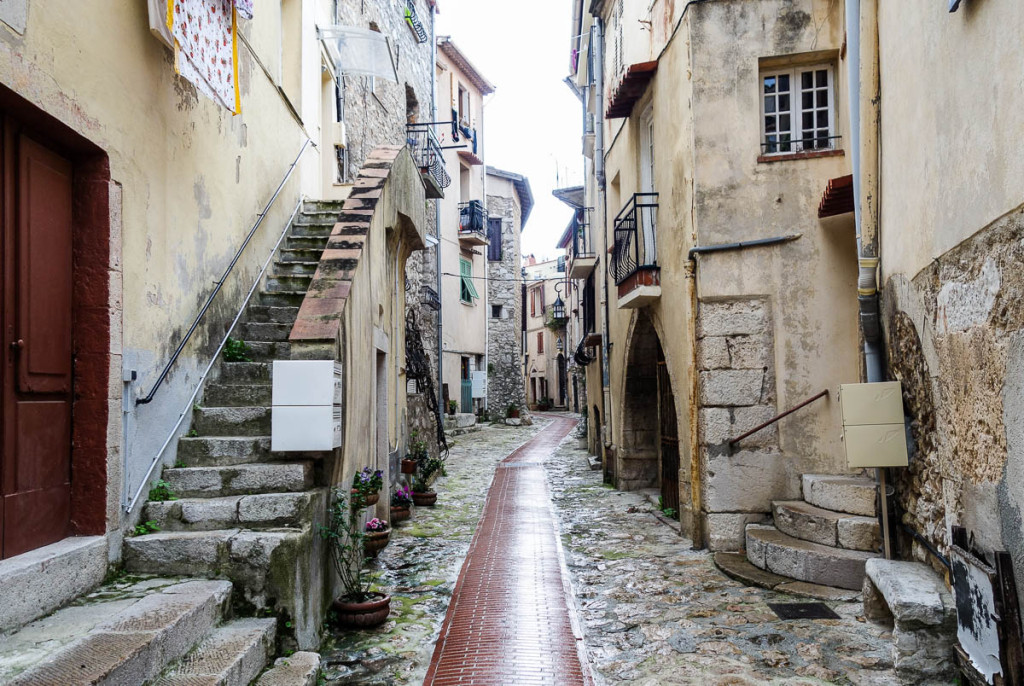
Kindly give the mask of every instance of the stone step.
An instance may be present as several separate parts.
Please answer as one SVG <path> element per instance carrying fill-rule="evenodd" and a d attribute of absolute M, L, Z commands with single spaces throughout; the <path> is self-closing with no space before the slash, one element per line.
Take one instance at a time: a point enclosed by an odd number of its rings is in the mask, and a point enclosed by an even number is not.
<path fill-rule="evenodd" d="M 273 667 L 261 675 L 255 686 L 315 686 L 320 672 L 320 654 L 313 652 L 296 652 L 289 656 L 276 659 Z"/>
<path fill-rule="evenodd" d="M 214 466 L 228 466 L 269 461 L 273 459 L 270 449 L 270 437 L 233 437 L 183 437 L 179 440 L 176 459 L 187 467 Z M 283 456 L 288 455 L 277 453 Z"/>
<path fill-rule="evenodd" d="M 259 614 L 266 612 L 291 618 L 290 625 L 278 627 L 282 633 L 293 634 L 299 649 L 312 649 L 319 645 L 323 602 L 323 582 L 313 557 L 314 539 L 313 525 L 309 524 L 301 529 L 285 528 L 262 530 L 244 530 L 236 529 L 211 531 L 163 532 L 126 538 L 123 547 L 123 558 L 126 570 L 135 573 L 191 576 L 228 579 L 234 584 L 234 595 L 247 613 Z M 326 505 L 326 497 L 319 500 L 313 509 L 322 510 Z"/>
<path fill-rule="evenodd" d="M 292 226 L 290 236 L 320 236 L 325 237 L 330 235 L 335 223 L 333 216 L 325 214 L 316 216 L 300 217 Z"/>
<path fill-rule="evenodd" d="M 873 552 L 877 551 L 881 543 L 877 518 L 840 513 L 820 508 L 803 501 L 773 501 L 774 524 L 780 531 L 795 538 L 834 547 Z"/>
<path fill-rule="evenodd" d="M 249 321 L 253 322 L 272 323 L 294 323 L 298 313 L 299 307 L 287 307 L 260 305 L 251 305 L 248 309 L 247 315 Z M 309 263 L 294 263 L 301 265 Z"/>
<path fill-rule="evenodd" d="M 95 593 L 79 602 L 0 638 L 0 654 L 9 659 L 0 659 L 0 682 L 20 686 L 90 684 L 141 684 L 149 682 L 171 663 L 186 655 L 212 631 L 228 610 L 233 585 L 227 581 L 189 581 L 181 584 L 171 580 L 150 579 L 127 587 L 102 589 L 105 593 Z"/>
<path fill-rule="evenodd" d="M 271 323 L 250 322 L 239 325 L 238 331 L 242 339 L 247 342 L 278 342 L 287 341 L 291 331 L 293 324 L 289 323 Z"/>
<path fill-rule="evenodd" d="M 254 361 L 263 362 L 271 362 L 274 360 L 285 360 L 290 359 L 290 343 L 283 341 L 247 341 L 246 342 L 250 349 L 249 358 Z"/>
<path fill-rule="evenodd" d="M 278 292 L 260 291 L 258 304 L 270 306 L 299 307 L 306 296 L 306 291 L 296 291 Z"/>
<path fill-rule="evenodd" d="M 302 209 L 302 215 L 327 212 L 340 213 L 344 204 L 344 200 L 318 200 L 314 201 L 304 201 Z"/>
<path fill-rule="evenodd" d="M 274 267 L 274 273 L 278 275 L 303 275 L 312 276 L 315 272 L 319 265 L 319 262 L 305 261 L 276 261 Z"/>
<path fill-rule="evenodd" d="M 216 382 L 223 384 L 236 384 L 240 385 L 259 384 L 269 384 L 271 381 L 272 365 L 265 362 L 225 362 L 220 365 L 220 372 Z"/>
<path fill-rule="evenodd" d="M 876 483 L 871 479 L 846 475 L 824 475 L 804 474 L 802 478 L 803 500 L 813 505 L 827 510 L 871 517 L 876 516 L 875 498 L 876 494 Z"/>
<path fill-rule="evenodd" d="M 271 432 L 271 409 L 268 405 L 263 407 L 201 407 L 193 411 L 193 427 L 200 436 L 269 436 Z"/>
<path fill-rule="evenodd" d="M 302 248 L 291 249 L 285 248 L 280 251 L 281 262 L 313 262 L 318 263 L 322 253 L 322 249 Z"/>
<path fill-rule="evenodd" d="M 716 566 L 729 577 L 748 586 L 756 586 L 795 596 L 815 598 L 820 600 L 849 602 L 857 599 L 860 595 L 858 591 L 798 581 L 757 568 L 748 560 L 745 554 L 741 553 L 719 551 L 714 554 L 713 559 Z"/>
<path fill-rule="evenodd" d="M 212 407 L 235 407 L 270 406 L 272 398 L 272 388 L 270 384 L 250 385 L 227 384 L 213 383 L 206 388 L 203 395 L 203 404 Z"/>
<path fill-rule="evenodd" d="M 263 670 L 272 652 L 276 635 L 276 620 L 272 618 L 245 618 L 229 622 L 215 629 L 203 642 L 171 668 L 155 682 L 155 686 L 194 686 L 198 684 L 213 686 L 248 686 Z"/>
<path fill-rule="evenodd" d="M 265 286 L 267 291 L 307 291 L 313 278 L 311 274 L 307 275 L 276 275 L 268 278 Z"/>
<path fill-rule="evenodd" d="M 162 479 L 167 482 L 171 491 L 179 498 L 217 498 L 223 496 L 265 493 L 289 493 L 311 489 L 313 484 L 313 467 L 311 462 L 256 463 L 227 466 L 171 468 L 163 471 Z"/>
<path fill-rule="evenodd" d="M 776 574 L 811 583 L 854 590 L 862 589 L 865 562 L 875 556 L 871 553 L 835 548 L 791 537 L 770 525 L 751 524 L 746 527 L 746 552 L 748 560 L 756 567 Z"/>
<path fill-rule="evenodd" d="M 155 522 L 161 531 L 211 531 L 221 529 L 243 528 L 250 529 L 290 527 L 299 528 L 312 519 L 311 507 L 314 500 L 314 494 L 310 492 L 294 493 L 274 493 L 213 498 L 188 498 L 172 501 L 146 503 L 144 520 Z"/>
<path fill-rule="evenodd" d="M 288 237 L 285 244 L 287 249 L 293 250 L 298 249 L 312 249 L 321 251 L 325 248 L 328 241 L 328 237 L 303 236 L 293 236 Z"/>

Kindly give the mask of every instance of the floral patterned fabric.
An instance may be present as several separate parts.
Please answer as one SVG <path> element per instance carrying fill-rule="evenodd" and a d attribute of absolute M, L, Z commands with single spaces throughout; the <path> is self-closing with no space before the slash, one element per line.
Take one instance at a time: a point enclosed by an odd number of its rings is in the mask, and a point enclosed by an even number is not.
<path fill-rule="evenodd" d="M 175 40 L 175 66 L 178 73 L 196 86 L 200 92 L 236 114 L 240 111 L 240 100 L 237 84 L 237 55 L 235 14 L 233 0 L 168 0 L 168 25 Z"/>
<path fill-rule="evenodd" d="M 234 0 L 235 7 L 240 17 L 250 20 L 253 18 L 253 8 L 254 0 Z"/>

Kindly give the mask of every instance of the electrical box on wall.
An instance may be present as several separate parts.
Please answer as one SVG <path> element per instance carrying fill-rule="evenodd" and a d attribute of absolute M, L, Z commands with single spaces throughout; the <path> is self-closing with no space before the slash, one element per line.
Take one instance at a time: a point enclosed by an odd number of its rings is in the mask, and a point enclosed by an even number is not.
<path fill-rule="evenodd" d="M 905 433 L 901 383 L 893 382 L 850 384 L 841 385 L 840 395 L 843 423 L 843 436 L 848 465 L 852 469 L 890 467 L 906 467 L 909 461 Z"/>
<path fill-rule="evenodd" d="M 472 396 L 474 399 L 485 398 L 487 394 L 487 371 L 473 371 L 471 374 Z"/>
<path fill-rule="evenodd" d="M 342 392 L 341 365 L 332 361 L 303 360 L 299 361 L 274 361 L 272 384 L 272 426 L 271 449 L 277 452 L 316 451 L 328 451 L 341 446 Z"/>

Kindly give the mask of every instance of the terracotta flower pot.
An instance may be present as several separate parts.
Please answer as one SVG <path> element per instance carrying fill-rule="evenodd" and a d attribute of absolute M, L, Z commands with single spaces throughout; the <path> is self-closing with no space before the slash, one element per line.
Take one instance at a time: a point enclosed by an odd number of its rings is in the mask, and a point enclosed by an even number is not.
<path fill-rule="evenodd" d="M 366 532 L 364 540 L 364 551 L 367 557 L 375 558 L 379 553 L 382 550 L 388 545 L 391 529 L 380 532 Z"/>
<path fill-rule="evenodd" d="M 364 629 L 378 627 L 386 621 L 390 613 L 390 596 L 380 593 L 372 593 L 370 598 L 361 602 L 353 602 L 343 599 L 337 599 L 331 605 L 337 616 L 338 625 L 349 628 Z"/>
<path fill-rule="evenodd" d="M 437 493 L 434 491 L 430 491 L 423 493 L 413 492 L 413 500 L 416 506 L 431 506 L 435 505 L 437 498 Z"/>
<path fill-rule="evenodd" d="M 401 465 L 401 472 L 404 474 L 415 474 L 417 464 L 416 460 L 408 459 L 403 459 Z"/>
<path fill-rule="evenodd" d="M 390 520 L 392 525 L 407 520 L 411 517 L 411 508 L 408 506 L 391 506 L 390 511 Z"/>
<path fill-rule="evenodd" d="M 508 414 L 508 418 L 520 418 L 521 413 L 519 409 L 513 409 L 515 410 L 511 410 Z"/>
<path fill-rule="evenodd" d="M 351 489 L 351 497 L 352 507 L 356 509 L 376 505 L 379 500 L 379 492 L 365 495 L 361 495 L 356 489 Z"/>

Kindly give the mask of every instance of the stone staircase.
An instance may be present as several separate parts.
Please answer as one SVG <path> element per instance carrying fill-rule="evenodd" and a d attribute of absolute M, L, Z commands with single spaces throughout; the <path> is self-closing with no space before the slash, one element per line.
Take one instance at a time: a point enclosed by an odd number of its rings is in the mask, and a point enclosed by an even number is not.
<path fill-rule="evenodd" d="M 729 575 L 742 581 L 800 595 L 835 598 L 853 595 L 835 591 L 842 588 L 856 593 L 862 589 L 867 559 L 878 557 L 881 544 L 875 504 L 876 483 L 866 477 L 804 474 L 802 478 L 803 500 L 777 501 L 772 502 L 773 524 L 749 524 L 746 528 L 746 554 L 718 553 L 715 557 L 716 564 Z"/>
<path fill-rule="evenodd" d="M 228 579 L 235 584 L 234 604 L 238 614 L 275 614 L 284 647 L 310 649 L 318 646 L 322 581 L 318 564 L 316 525 L 322 521 L 327 492 L 318 476 L 319 454 L 273 454 L 270 449 L 272 360 L 289 358 L 289 335 L 342 203 L 306 202 L 294 221 L 259 294 L 250 305 L 234 336 L 247 342 L 249 361 L 221 362 L 218 376 L 205 386 L 202 403 L 194 409 L 191 432 L 179 440 L 176 467 L 164 469 L 162 477 L 177 499 L 147 503 L 141 521 L 155 523 L 159 532 L 126 539 L 124 549 L 126 570 L 142 573 Z"/>
<path fill-rule="evenodd" d="M 224 580 L 190 580 L 154 578 L 111 584 L 50 615 L 0 637 L 0 683 L 21 686 L 100 684 L 152 684 L 161 686 L 212 685 L 221 686 L 274 685 L 314 686 L 319 668 L 319 655 L 303 653 L 292 656 L 295 665 L 278 665 L 264 672 L 274 648 L 277 625 L 275 618 L 233 618 L 231 614 L 232 583 Z"/>

